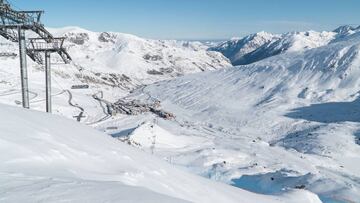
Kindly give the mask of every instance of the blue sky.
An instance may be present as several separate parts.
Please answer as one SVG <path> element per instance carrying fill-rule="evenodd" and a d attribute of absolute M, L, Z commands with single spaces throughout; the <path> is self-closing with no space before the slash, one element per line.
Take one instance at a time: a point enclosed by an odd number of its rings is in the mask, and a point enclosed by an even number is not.
<path fill-rule="evenodd" d="M 23 9 L 42 9 L 46 11 L 43 21 L 48 27 L 78 26 L 95 31 L 114 31 L 134 34 L 144 37 L 162 39 L 222 39 L 244 35 L 260 31 L 266 31 L 278 33 L 296 30 L 330 30 L 342 24 L 360 24 L 360 0 L 8 0 L 17 7 Z"/>

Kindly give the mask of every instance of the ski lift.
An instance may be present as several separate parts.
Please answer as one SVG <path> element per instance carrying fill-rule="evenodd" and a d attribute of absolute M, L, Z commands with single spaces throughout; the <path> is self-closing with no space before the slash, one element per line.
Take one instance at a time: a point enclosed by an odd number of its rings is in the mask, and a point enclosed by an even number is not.
<path fill-rule="evenodd" d="M 70 88 L 73 89 L 89 89 L 89 85 L 85 84 L 81 84 L 83 85 L 74 85 Z"/>

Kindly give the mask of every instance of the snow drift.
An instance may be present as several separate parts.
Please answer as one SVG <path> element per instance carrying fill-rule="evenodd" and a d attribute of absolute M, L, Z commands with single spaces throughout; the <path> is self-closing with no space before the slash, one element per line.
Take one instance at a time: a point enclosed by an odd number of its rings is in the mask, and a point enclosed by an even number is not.
<path fill-rule="evenodd" d="M 289 197 L 281 197 L 263 196 L 247 192 L 225 185 L 207 180 L 181 171 L 166 163 L 119 142 L 112 138 L 89 128 L 63 118 L 36 112 L 0 105 L 0 112 L 1 119 L 0 128 L 0 177 L 1 183 L 0 187 L 1 201 L 10 201 L 14 202 L 25 201 L 47 201 L 58 202 L 62 201 L 111 202 L 179 202 L 220 202 L 289 202 Z M 317 201 L 317 197 L 307 192 L 294 191 L 291 199 L 299 198 L 305 201 Z M 297 200 L 293 202 L 301 202 Z"/>

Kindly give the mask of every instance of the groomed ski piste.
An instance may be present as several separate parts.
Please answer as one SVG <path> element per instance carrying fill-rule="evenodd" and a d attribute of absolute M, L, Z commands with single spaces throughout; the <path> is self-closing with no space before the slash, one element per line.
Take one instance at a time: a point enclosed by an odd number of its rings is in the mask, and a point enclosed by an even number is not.
<path fill-rule="evenodd" d="M 15 202 L 26 200 L 35 201 L 55 201 L 166 202 L 357 202 L 360 198 L 359 126 L 360 116 L 358 109 L 360 62 L 359 52 L 360 48 L 359 29 L 346 26 L 330 32 L 297 32 L 275 35 L 263 32 L 210 47 L 201 43 L 142 39 L 135 36 L 118 33 L 97 33 L 74 27 L 50 30 L 58 36 L 67 36 L 66 45 L 75 62 L 69 65 L 55 64 L 61 60 L 54 59 L 53 72 L 53 88 L 54 116 L 2 105 L 0 109 L 1 115 L 1 174 L 0 200 Z M 13 55 L 0 58 L 0 103 L 20 107 L 21 101 L 18 58 Z M 45 110 L 44 68 L 29 61 L 31 109 L 41 111 Z M 120 98 L 120 103 L 150 105 L 159 104 L 159 109 L 172 115 L 171 119 L 164 119 L 149 111 L 128 115 L 118 113 L 108 114 L 107 105 L 117 103 Z M 17 53 L 17 46 L 4 40 L 0 50 Z M 89 85 L 89 89 L 71 89 L 75 85 Z M 239 61 L 247 65 L 231 67 Z M 80 117 L 81 125 L 75 122 Z"/>

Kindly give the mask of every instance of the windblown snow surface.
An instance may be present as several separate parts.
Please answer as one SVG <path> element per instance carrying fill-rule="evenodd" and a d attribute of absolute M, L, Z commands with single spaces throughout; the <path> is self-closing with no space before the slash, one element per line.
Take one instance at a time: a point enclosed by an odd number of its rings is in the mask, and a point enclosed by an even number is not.
<path fill-rule="evenodd" d="M 70 120 L 60 117 L 38 112 L 0 105 L 0 202 L 150 202 L 154 203 L 187 202 L 276 202 L 319 202 L 316 195 L 303 191 L 294 191 L 290 194 L 276 197 L 255 194 L 229 186 L 211 181 L 182 171 L 167 163 L 118 141 L 106 135 Z"/>
<path fill-rule="evenodd" d="M 161 82 L 142 88 L 131 96 L 144 101 L 160 100 L 164 109 L 175 114 L 176 119 L 172 121 L 157 120 L 142 124 L 127 132 L 130 138 L 129 142 L 167 160 L 172 164 L 186 166 L 188 170 L 209 178 L 221 181 L 255 192 L 265 194 L 277 194 L 292 188 L 304 189 L 317 193 L 323 202 L 360 202 L 360 110 L 359 93 L 360 85 L 360 34 L 355 31 L 317 48 L 281 54 L 250 65 L 237 67 L 211 72 L 182 77 L 174 80 Z M 117 124 L 114 120 L 110 125 L 121 125 L 129 129 L 130 120 L 120 119 Z"/>

